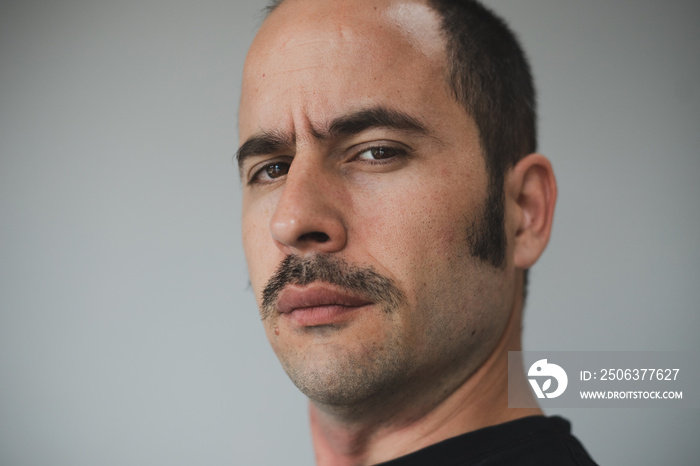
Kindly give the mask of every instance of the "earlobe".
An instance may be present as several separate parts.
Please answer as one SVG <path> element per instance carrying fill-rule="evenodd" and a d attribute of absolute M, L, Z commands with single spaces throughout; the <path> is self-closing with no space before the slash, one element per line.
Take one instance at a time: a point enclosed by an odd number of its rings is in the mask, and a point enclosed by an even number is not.
<path fill-rule="evenodd" d="M 556 182 L 551 164 L 547 158 L 541 154 L 533 153 L 520 160 L 511 171 L 509 178 L 511 196 L 509 200 L 514 203 L 516 215 L 515 216 L 514 264 L 517 268 L 528 269 L 535 263 L 547 245 L 552 227 L 554 208 L 557 195 Z"/>

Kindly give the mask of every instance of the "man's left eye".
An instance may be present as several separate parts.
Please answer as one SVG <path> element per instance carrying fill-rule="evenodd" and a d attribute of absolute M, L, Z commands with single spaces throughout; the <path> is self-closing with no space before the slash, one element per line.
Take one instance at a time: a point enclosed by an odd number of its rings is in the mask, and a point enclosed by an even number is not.
<path fill-rule="evenodd" d="M 393 157 L 405 155 L 405 151 L 401 149 L 393 147 L 373 147 L 363 151 L 358 154 L 357 159 L 371 161 L 375 161 L 392 158 Z"/>

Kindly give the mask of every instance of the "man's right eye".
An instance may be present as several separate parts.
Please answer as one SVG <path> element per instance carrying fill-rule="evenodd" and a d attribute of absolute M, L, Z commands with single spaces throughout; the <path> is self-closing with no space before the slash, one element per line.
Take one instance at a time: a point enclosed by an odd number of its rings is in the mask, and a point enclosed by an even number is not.
<path fill-rule="evenodd" d="M 250 183 L 264 183 L 271 182 L 287 174 L 289 170 L 289 163 L 280 161 L 274 161 L 276 162 L 267 163 L 256 172 L 251 179 Z"/>

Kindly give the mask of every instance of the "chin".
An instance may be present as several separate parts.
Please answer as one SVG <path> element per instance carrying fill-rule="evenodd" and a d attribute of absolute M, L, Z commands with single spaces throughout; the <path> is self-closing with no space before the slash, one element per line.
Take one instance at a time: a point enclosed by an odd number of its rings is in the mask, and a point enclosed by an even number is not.
<path fill-rule="evenodd" d="M 366 405 L 376 400 L 384 398 L 383 394 L 393 394 L 401 386 L 410 368 L 410 358 L 395 350 L 399 347 L 394 344 L 373 345 L 366 342 L 357 342 L 353 345 L 329 344 L 319 345 L 309 350 L 303 350 L 296 354 L 282 354 L 278 352 L 278 356 L 286 372 L 295 385 L 314 403 L 330 407 L 345 407 Z"/>

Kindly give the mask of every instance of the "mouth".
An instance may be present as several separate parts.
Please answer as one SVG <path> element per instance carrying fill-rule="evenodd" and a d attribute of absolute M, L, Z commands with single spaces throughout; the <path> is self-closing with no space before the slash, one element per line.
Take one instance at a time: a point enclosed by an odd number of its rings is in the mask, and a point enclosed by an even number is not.
<path fill-rule="evenodd" d="M 304 327 L 312 327 L 339 323 L 349 318 L 352 312 L 374 304 L 373 302 L 363 297 L 348 291 L 340 289 L 329 284 L 316 282 L 306 286 L 291 285 L 284 288 L 279 297 L 277 304 L 278 311 L 283 318 L 290 319 L 294 324 Z"/>

